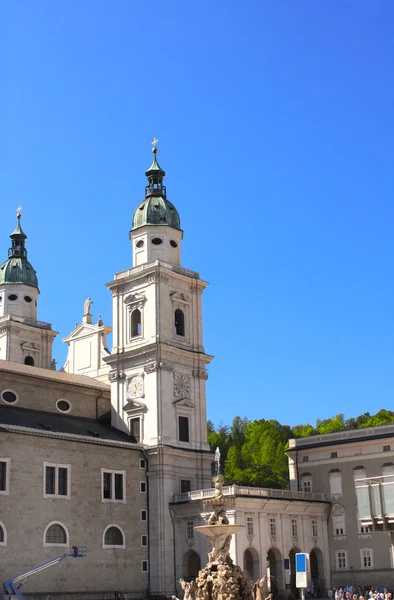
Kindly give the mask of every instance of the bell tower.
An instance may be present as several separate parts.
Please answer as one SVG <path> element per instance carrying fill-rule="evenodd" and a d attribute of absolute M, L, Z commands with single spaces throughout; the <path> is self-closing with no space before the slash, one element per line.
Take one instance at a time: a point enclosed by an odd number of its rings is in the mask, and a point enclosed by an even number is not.
<path fill-rule="evenodd" d="M 27 237 L 21 226 L 21 210 L 19 206 L 17 213 L 17 224 L 10 236 L 11 240 L 11 247 L 8 252 L 8 258 L 0 267 L 0 359 L 6 360 L 49 369 L 55 368 L 52 358 L 52 343 L 57 334 L 52 329 L 51 324 L 37 320 L 37 308 L 39 291 L 36 271 L 27 259 L 27 250 L 25 244 Z"/>
<path fill-rule="evenodd" d="M 202 332 L 202 293 L 207 285 L 196 272 L 182 267 L 180 261 L 180 247 L 183 235 L 177 210 L 168 199 L 163 181 L 165 174 L 157 162 L 157 140 L 153 141 L 154 160 L 146 174 L 148 180 L 145 189 L 145 197 L 135 210 L 130 235 L 134 264 L 133 268 L 116 274 L 114 280 L 107 284 L 113 295 L 113 349 L 111 355 L 103 360 L 110 366 L 111 397 L 113 425 L 129 433 L 146 448 L 149 467 L 149 513 L 150 559 L 152 563 L 150 587 L 151 594 L 172 595 L 175 591 L 173 556 L 174 548 L 174 534 L 169 505 L 174 494 L 210 486 L 212 454 L 207 443 L 206 395 L 207 365 L 213 357 L 205 353 Z"/>

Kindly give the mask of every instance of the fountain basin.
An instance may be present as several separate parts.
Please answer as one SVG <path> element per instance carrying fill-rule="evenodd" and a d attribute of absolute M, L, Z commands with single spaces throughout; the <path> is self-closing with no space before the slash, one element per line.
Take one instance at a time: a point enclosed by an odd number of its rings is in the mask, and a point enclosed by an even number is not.
<path fill-rule="evenodd" d="M 222 524 L 224 525 L 216 524 L 211 525 L 197 526 L 194 529 L 214 541 L 220 536 L 227 537 L 239 531 L 245 527 L 243 525 L 229 524 Z"/>

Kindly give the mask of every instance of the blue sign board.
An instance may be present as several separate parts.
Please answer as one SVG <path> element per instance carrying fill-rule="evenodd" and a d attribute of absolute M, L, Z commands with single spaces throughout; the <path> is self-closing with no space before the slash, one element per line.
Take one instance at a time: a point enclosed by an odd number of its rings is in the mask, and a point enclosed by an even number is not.
<path fill-rule="evenodd" d="M 296 553 L 295 557 L 296 575 L 296 588 L 307 588 L 307 562 L 308 558 L 306 553 Z"/>
<path fill-rule="evenodd" d="M 295 557 L 296 561 L 296 573 L 306 573 L 307 571 L 307 557 L 305 553 L 297 553 Z"/>

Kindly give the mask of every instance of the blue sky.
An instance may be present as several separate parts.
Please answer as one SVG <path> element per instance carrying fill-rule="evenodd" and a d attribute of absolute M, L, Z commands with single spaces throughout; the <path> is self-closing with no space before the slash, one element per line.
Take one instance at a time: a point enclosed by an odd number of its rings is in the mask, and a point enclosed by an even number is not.
<path fill-rule="evenodd" d="M 159 160 L 166 172 L 167 195 L 180 212 L 184 236 L 182 262 L 211 283 L 204 295 L 205 350 L 215 355 L 208 383 L 208 416 L 216 423 L 229 423 L 237 413 L 252 418 L 274 418 L 284 423 L 314 422 L 342 411 L 347 416 L 394 406 L 393 238 L 394 40 L 392 35 L 393 1 L 245 0 L 146 3 L 129 0 L 18 1 L 0 4 L 0 129 L 1 197 L 0 255 L 5 260 L 18 203 L 23 206 L 23 225 L 28 235 L 29 258 L 38 272 L 41 292 L 38 318 L 52 322 L 59 334 L 54 353 L 61 366 L 67 352 L 61 341 L 81 318 L 84 298 L 92 296 L 94 312 L 111 321 L 111 297 L 104 285 L 116 272 L 132 265 L 128 234 L 134 209 L 144 196 L 145 172 L 151 161 L 151 139 L 159 137 Z"/>

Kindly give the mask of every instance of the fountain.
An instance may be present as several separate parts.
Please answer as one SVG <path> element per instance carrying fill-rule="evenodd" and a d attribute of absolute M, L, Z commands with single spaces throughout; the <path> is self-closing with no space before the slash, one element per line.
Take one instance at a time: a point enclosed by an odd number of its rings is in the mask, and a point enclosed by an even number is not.
<path fill-rule="evenodd" d="M 206 536 L 212 544 L 212 549 L 208 556 L 208 563 L 206 567 L 201 569 L 196 579 L 190 582 L 185 582 L 182 578 L 180 582 L 184 593 L 184 600 L 263 600 L 264 589 L 267 577 L 263 578 L 254 583 L 244 574 L 240 567 L 234 564 L 230 556 L 229 552 L 232 535 L 241 530 L 244 526 L 235 524 L 230 524 L 226 515 L 225 504 L 230 501 L 224 498 L 223 493 L 224 478 L 220 473 L 220 452 L 218 447 L 215 453 L 215 488 L 214 499 L 205 501 L 213 508 L 206 525 L 195 527 L 196 531 Z M 271 593 L 265 600 L 271 600 Z"/>

